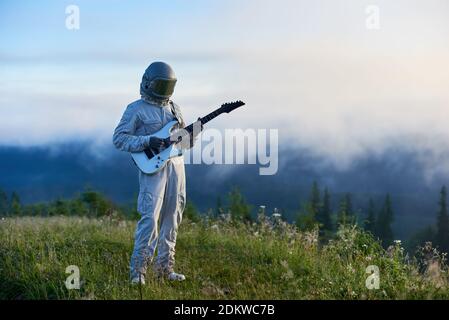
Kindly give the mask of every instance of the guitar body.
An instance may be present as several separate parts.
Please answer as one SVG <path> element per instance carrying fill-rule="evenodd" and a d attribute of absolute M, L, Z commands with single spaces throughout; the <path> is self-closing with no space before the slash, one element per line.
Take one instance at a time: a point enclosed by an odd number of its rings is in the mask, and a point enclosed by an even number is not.
<path fill-rule="evenodd" d="M 177 147 L 177 144 L 174 143 L 159 153 L 156 153 L 149 149 L 141 152 L 131 153 L 133 159 L 137 167 L 143 172 L 147 174 L 153 174 L 158 172 L 164 168 L 169 159 L 183 155 L 183 150 Z M 156 137 L 162 139 L 169 139 L 174 130 L 176 130 L 178 126 L 178 121 L 175 120 L 168 123 L 160 130 L 151 136 Z"/>
<path fill-rule="evenodd" d="M 174 120 L 166 124 L 161 130 L 150 136 L 165 140 L 168 146 L 168 147 L 161 151 L 157 150 L 153 150 L 148 148 L 141 152 L 131 153 L 134 162 L 139 169 L 146 174 L 154 174 L 162 170 L 171 158 L 179 157 L 183 155 L 183 150 L 180 143 L 179 137 L 175 137 L 178 141 L 171 141 L 170 138 L 178 128 L 178 121 Z M 241 101 L 237 101 L 230 103 L 226 103 L 216 110 L 198 120 L 203 125 L 223 113 L 228 113 L 246 104 Z M 188 133 L 193 134 L 193 123 L 183 129 Z"/>

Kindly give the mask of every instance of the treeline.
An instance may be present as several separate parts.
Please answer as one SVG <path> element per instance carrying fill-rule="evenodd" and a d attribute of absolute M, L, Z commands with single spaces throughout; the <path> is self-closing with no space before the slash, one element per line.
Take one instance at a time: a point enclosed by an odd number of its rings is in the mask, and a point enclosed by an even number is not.
<path fill-rule="evenodd" d="M 295 224 L 300 230 L 310 230 L 318 227 L 321 240 L 326 241 L 333 238 L 340 225 L 355 224 L 369 232 L 379 239 L 385 247 L 391 245 L 395 239 L 392 227 L 394 220 L 392 197 L 387 193 L 382 202 L 377 205 L 373 199 L 369 198 L 363 210 L 354 210 L 352 193 L 346 193 L 340 197 L 336 208 L 332 208 L 331 193 L 327 187 L 322 188 L 314 181 L 307 201 L 304 202 L 296 215 Z M 134 205 L 127 207 L 119 206 L 98 191 L 87 189 L 72 199 L 58 199 L 54 201 L 31 204 L 22 204 L 19 194 L 13 191 L 10 196 L 0 188 L 0 216 L 40 216 L 73 215 L 93 217 L 112 216 L 137 219 L 139 215 Z M 447 204 L 447 188 L 443 186 L 440 193 L 439 207 L 434 226 L 427 227 L 409 239 L 410 249 L 429 241 L 438 246 L 441 252 L 449 252 L 449 218 Z M 214 217 L 223 217 L 230 220 L 242 220 L 250 222 L 254 219 L 254 206 L 248 203 L 238 188 L 234 187 L 224 198 L 217 197 L 216 207 L 202 214 Z M 184 214 L 188 218 L 193 221 L 199 221 L 201 214 L 192 202 L 188 201 Z M 283 211 L 275 209 L 275 214 L 279 214 Z"/>
<path fill-rule="evenodd" d="M 447 188 L 443 186 L 440 192 L 438 206 L 438 211 L 436 217 L 436 223 L 432 226 L 426 227 L 416 234 L 410 239 L 410 247 L 415 247 L 420 245 L 428 241 L 433 242 L 431 243 L 436 244 L 441 252 L 449 253 L 449 219 L 447 203 Z"/>
<path fill-rule="evenodd" d="M 332 208 L 330 190 L 326 187 L 322 191 L 317 182 L 314 182 L 311 188 L 309 200 L 303 204 L 296 221 L 297 226 L 301 229 L 310 229 L 319 226 L 320 234 L 323 238 L 331 238 L 340 225 L 356 224 L 368 231 L 380 239 L 386 244 L 391 244 L 394 239 L 392 224 L 394 220 L 394 215 L 391 196 L 387 193 L 379 210 L 377 210 L 373 199 L 369 199 L 366 205 L 366 213 L 361 210 L 355 211 L 351 193 L 346 193 L 339 199 L 338 206 L 335 210 Z"/>
<path fill-rule="evenodd" d="M 253 221 L 252 210 L 253 212 L 253 206 L 247 202 L 238 187 L 233 187 L 230 192 L 226 194 L 224 198 L 218 196 L 216 200 L 216 205 L 214 209 L 210 208 L 208 211 L 203 214 L 210 217 L 217 218 L 219 217 L 230 220 L 242 220 L 248 222 Z M 193 221 L 199 221 L 201 216 L 200 212 L 193 203 L 188 201 L 183 215 Z"/>
<path fill-rule="evenodd" d="M 328 188 L 321 190 L 317 182 L 314 182 L 311 188 L 309 200 L 304 203 L 296 219 L 296 225 L 301 229 L 310 229 L 318 226 L 320 231 L 320 235 L 322 239 L 331 239 L 338 229 L 339 225 L 350 224 L 356 224 L 372 234 L 380 240 L 385 247 L 391 245 L 394 240 L 394 235 L 392 227 L 394 220 L 394 214 L 391 194 L 386 194 L 382 202 L 377 206 L 371 197 L 365 205 L 366 209 L 355 212 L 351 193 L 344 194 L 339 201 L 338 209 L 334 210 L 331 205 L 331 195 Z M 442 252 L 449 252 L 449 218 L 447 204 L 447 190 L 444 185 L 440 190 L 439 209 L 436 218 L 435 226 L 429 226 L 411 238 L 410 243 L 415 247 L 429 241 L 438 246 Z"/>
<path fill-rule="evenodd" d="M 31 204 L 23 204 L 18 193 L 14 192 L 9 196 L 6 192 L 0 189 L 0 216 L 6 217 L 11 216 L 41 216 L 43 217 L 61 215 L 73 215 L 93 217 L 111 216 L 112 215 L 125 217 L 130 216 L 134 216 L 137 214 L 134 209 L 127 208 L 118 206 L 101 193 L 88 188 L 73 199 L 58 199 L 54 201 Z"/>
<path fill-rule="evenodd" d="M 140 217 L 135 205 L 136 198 L 132 206 L 120 206 L 116 204 L 100 192 L 88 188 L 72 199 L 58 199 L 54 201 L 29 204 L 23 204 L 18 193 L 14 192 L 9 196 L 4 190 L 0 189 L 0 217 L 40 216 L 44 217 L 61 215 L 66 216 L 72 215 L 94 217 L 113 216 L 125 218 L 136 218 Z M 229 219 L 242 219 L 248 221 L 252 220 L 251 215 L 252 206 L 247 203 L 238 188 L 233 188 L 222 201 L 221 197 L 217 197 L 217 210 L 210 209 L 206 214 L 210 216 L 229 215 Z M 187 202 L 186 208 L 184 212 L 185 216 L 194 221 L 199 221 L 201 215 L 199 211 L 192 202 Z"/>

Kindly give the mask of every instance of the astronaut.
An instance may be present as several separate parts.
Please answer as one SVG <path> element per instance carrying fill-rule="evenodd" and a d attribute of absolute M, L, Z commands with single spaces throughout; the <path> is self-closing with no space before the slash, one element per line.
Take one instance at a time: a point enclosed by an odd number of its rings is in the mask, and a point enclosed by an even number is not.
<path fill-rule="evenodd" d="M 157 173 L 149 175 L 139 170 L 139 181 L 140 189 L 137 204 L 137 209 L 141 216 L 136 228 L 134 247 L 130 264 L 131 282 L 144 284 L 147 266 L 152 264 L 157 275 L 175 281 L 185 281 L 185 275 L 174 272 L 176 238 L 186 201 L 185 174 L 183 157 L 177 157 L 169 160 L 165 167 Z M 139 90 L 142 98 L 128 105 L 113 135 L 113 143 L 118 150 L 129 152 L 140 152 L 147 148 L 162 150 L 164 146 L 164 140 L 149 136 L 159 130 L 166 124 L 174 119 L 178 120 L 181 128 L 186 126 L 178 106 L 169 99 L 173 94 L 177 79 L 174 72 L 170 66 L 163 62 L 154 62 L 145 70 Z M 195 130 L 190 138 L 194 141 L 197 134 L 203 129 L 199 120 L 201 130 Z M 157 258 L 152 260 L 157 246 Z M 158 221 L 161 225 L 158 231 Z"/>

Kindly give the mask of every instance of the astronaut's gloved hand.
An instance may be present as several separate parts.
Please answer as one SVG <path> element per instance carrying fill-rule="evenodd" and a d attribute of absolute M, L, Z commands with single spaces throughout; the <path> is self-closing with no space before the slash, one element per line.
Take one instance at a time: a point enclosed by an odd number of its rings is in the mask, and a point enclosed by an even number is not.
<path fill-rule="evenodd" d="M 195 123 L 194 124 L 194 134 L 195 132 L 196 131 L 197 131 L 196 135 L 198 135 L 202 130 L 203 132 L 204 127 L 200 117 L 199 117 Z M 196 130 L 195 129 L 196 127 Z"/>
<path fill-rule="evenodd" d="M 165 141 L 166 140 L 155 137 L 151 137 L 149 143 L 149 148 L 155 150 L 161 150 L 164 146 L 165 148 Z"/>
<path fill-rule="evenodd" d="M 197 139 L 197 138 L 201 131 L 203 131 L 204 127 L 201 121 L 201 118 L 197 118 L 199 119 L 193 124 L 193 130 L 190 137 L 191 144 L 190 147 L 193 147 Z"/>

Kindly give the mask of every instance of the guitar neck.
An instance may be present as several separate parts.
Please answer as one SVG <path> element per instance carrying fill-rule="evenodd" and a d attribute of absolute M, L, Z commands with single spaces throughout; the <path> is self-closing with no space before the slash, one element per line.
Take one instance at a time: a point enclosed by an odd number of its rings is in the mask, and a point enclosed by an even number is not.
<path fill-rule="evenodd" d="M 205 116 L 200 118 L 200 120 L 202 124 L 203 125 L 220 115 L 222 113 L 224 113 L 219 109 L 221 108 L 219 108 Z M 188 131 L 188 132 L 192 132 L 193 130 L 193 123 L 191 124 L 184 129 Z"/>
<path fill-rule="evenodd" d="M 204 117 L 201 118 L 201 122 L 203 125 L 220 115 L 223 112 L 219 109 L 221 108 L 219 108 L 214 111 L 210 113 Z"/>

